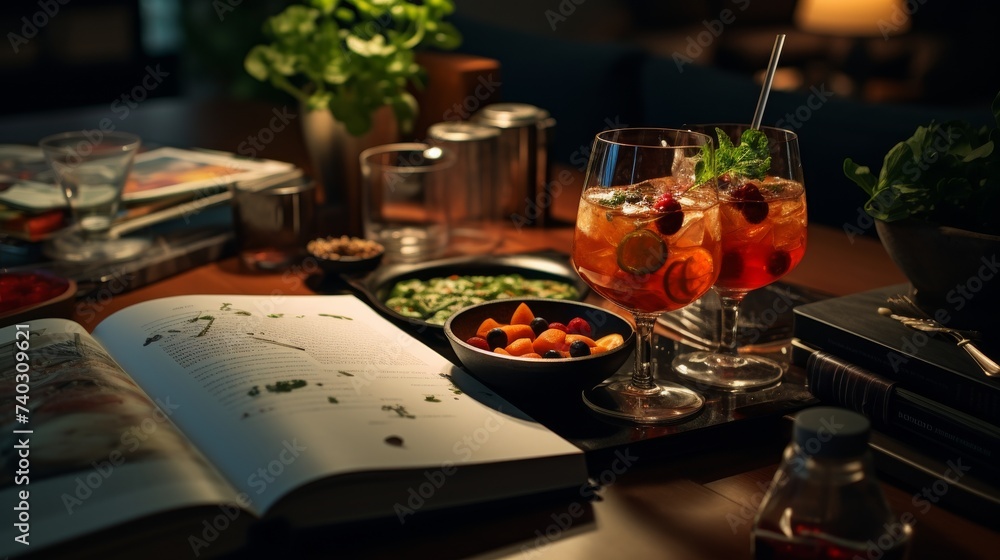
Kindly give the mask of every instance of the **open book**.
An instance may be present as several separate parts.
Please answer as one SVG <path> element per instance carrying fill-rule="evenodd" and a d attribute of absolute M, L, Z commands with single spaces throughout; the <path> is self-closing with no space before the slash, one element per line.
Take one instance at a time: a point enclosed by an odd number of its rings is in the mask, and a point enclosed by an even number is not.
<path fill-rule="evenodd" d="M 395 516 L 403 524 L 422 511 L 581 486 L 588 476 L 582 452 L 520 412 L 419 341 L 397 328 L 354 296 L 236 296 L 198 295 L 159 299 L 131 306 L 103 320 L 90 336 L 80 324 L 60 319 L 38 320 L 0 330 L 0 440 L 0 503 L 17 517 L 14 534 L 0 542 L 0 557 L 65 547 L 78 553 L 80 539 L 101 549 L 99 555 L 132 554 L 156 544 L 158 551 L 174 550 L 176 558 L 212 556 L 242 544 L 256 519 L 284 518 L 292 527 L 308 527 L 343 521 Z"/>

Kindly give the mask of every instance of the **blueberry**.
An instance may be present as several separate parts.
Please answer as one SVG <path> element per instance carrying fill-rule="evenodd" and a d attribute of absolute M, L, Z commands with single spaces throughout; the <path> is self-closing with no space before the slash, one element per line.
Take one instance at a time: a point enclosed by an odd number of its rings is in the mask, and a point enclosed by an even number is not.
<path fill-rule="evenodd" d="M 549 328 L 549 324 L 547 320 L 541 317 L 535 317 L 530 323 L 530 327 L 531 327 L 536 337 Z"/>
<path fill-rule="evenodd" d="M 556 350 L 548 350 L 543 354 L 542 358 L 562 358 L 562 356 L 560 352 Z"/>
<path fill-rule="evenodd" d="M 569 353 L 571 357 L 578 357 L 589 356 L 591 353 L 590 346 L 585 342 L 581 340 L 576 340 L 570 344 L 569 349 Z"/>
<path fill-rule="evenodd" d="M 487 334 L 486 340 L 488 345 L 491 350 L 501 347 L 501 348 L 506 347 L 509 343 L 507 335 L 501 328 L 492 328 Z"/>

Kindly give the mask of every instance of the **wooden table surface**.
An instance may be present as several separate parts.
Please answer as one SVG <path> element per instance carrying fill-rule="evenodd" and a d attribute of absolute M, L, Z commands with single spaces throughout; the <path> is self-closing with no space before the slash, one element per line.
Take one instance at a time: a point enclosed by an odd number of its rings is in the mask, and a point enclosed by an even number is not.
<path fill-rule="evenodd" d="M 326 531 L 318 540 L 342 538 L 334 550 L 369 557 L 489 557 L 602 559 L 607 558 L 750 559 L 750 531 L 753 514 L 775 469 L 788 434 L 774 432 L 749 441 L 721 439 L 706 452 L 663 460 L 641 459 L 607 478 L 596 499 L 563 499 L 467 514 L 418 527 L 350 527 Z M 191 104 L 149 101 L 123 126 L 165 145 L 201 147 L 234 151 L 240 140 L 268 125 L 271 107 L 254 104 Z M 850 237 L 839 228 L 811 224 L 807 254 L 801 263 L 784 280 L 838 296 L 906 281 L 873 237 Z M 303 270 L 272 274 L 251 274 L 242 269 L 233 257 L 186 271 L 153 284 L 78 305 L 76 317 L 89 330 L 112 312 L 151 298 L 192 293 L 283 295 L 315 293 Z M 912 558 L 995 558 L 1000 545 L 997 523 L 988 528 L 940 507 L 915 508 L 914 499 L 921 489 L 883 484 L 895 513 L 912 512 L 917 520 Z M 104 113 L 99 109 L 89 114 L 69 113 L 35 121 L 13 120 L 0 124 L 0 141 L 34 142 L 32 135 L 86 126 Z M 573 239 L 571 226 L 542 229 L 508 229 L 497 252 L 509 253 L 541 249 L 569 250 Z M 309 169 L 298 130 L 288 129 L 259 155 L 289 161 Z M 576 193 L 569 189 L 555 200 L 553 216 L 571 222 L 577 206 Z"/>

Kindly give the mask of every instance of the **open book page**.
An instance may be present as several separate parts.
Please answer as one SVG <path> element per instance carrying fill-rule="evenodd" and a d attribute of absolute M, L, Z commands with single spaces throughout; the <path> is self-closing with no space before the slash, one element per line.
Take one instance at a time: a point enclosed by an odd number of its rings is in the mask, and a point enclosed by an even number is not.
<path fill-rule="evenodd" d="M 577 468 L 561 474 L 568 486 L 586 478 L 582 452 L 542 426 L 523 417 L 515 409 L 425 345 L 403 332 L 354 296 L 175 296 L 142 303 L 113 314 L 95 329 L 95 335 L 152 396 L 179 404 L 174 421 L 257 507 L 264 510 L 295 487 L 334 474 L 433 468 L 559 456 L 572 457 Z"/>
<path fill-rule="evenodd" d="M 16 509 L 27 531 L 15 526 L 16 534 L 0 541 L 0 556 L 24 552 L 158 512 L 207 504 L 237 503 L 237 493 L 171 423 L 177 404 L 170 400 L 160 400 L 157 407 L 79 324 L 60 319 L 32 320 L 23 328 L 12 326 L 0 330 L 0 396 L 5 404 L 0 413 L 0 464 L 0 503 Z"/>

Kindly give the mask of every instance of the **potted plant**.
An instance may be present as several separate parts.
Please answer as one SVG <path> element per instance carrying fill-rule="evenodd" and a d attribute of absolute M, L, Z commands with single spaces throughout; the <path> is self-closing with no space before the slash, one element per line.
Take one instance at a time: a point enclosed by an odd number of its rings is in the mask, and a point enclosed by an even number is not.
<path fill-rule="evenodd" d="M 988 314 L 1000 309 L 1000 273 L 997 263 L 1000 258 L 1000 171 L 1000 98 L 999 94 L 991 105 L 996 127 L 974 127 L 961 120 L 919 127 L 913 135 L 888 151 L 878 176 L 849 158 L 844 161 L 844 173 L 869 196 L 864 209 L 875 221 L 878 234 L 889 255 L 910 281 L 919 304 L 932 314 L 955 320 L 955 324 L 986 325 Z"/>
<path fill-rule="evenodd" d="M 350 234 L 360 234 L 360 202 L 357 198 L 359 175 L 357 156 L 365 148 L 398 140 L 397 129 L 408 133 L 419 109 L 409 87 L 422 87 L 422 68 L 415 62 L 415 50 L 421 47 L 451 49 L 458 46 L 462 38 L 454 26 L 443 19 L 454 11 L 453 0 L 308 0 L 288 6 L 265 22 L 264 33 L 272 42 L 251 47 L 243 65 L 250 75 L 291 94 L 299 103 L 304 113 L 302 125 L 311 159 L 323 184 L 325 202 L 344 206 Z"/>

